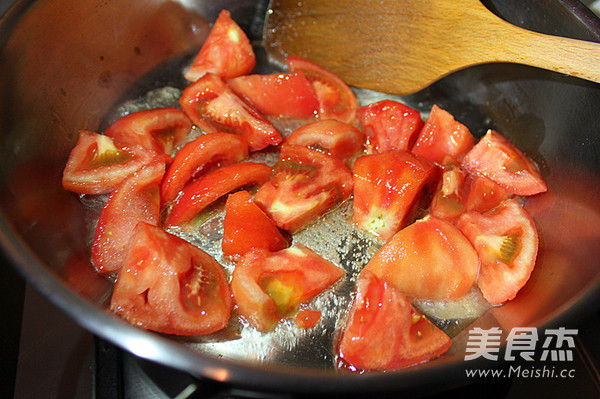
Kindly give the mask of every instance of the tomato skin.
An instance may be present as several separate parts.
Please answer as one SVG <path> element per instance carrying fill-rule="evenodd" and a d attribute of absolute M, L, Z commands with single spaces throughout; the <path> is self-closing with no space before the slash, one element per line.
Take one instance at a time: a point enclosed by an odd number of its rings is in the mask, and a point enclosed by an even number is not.
<path fill-rule="evenodd" d="M 341 339 L 339 348 L 340 358 L 355 368 L 361 370 L 395 370 L 431 360 L 443 354 L 450 348 L 452 341 L 444 332 L 436 327 L 415 309 L 411 305 L 409 299 L 401 292 L 388 283 L 379 279 L 372 273 L 364 270 L 357 281 L 357 296 L 354 303 L 344 332 Z"/>
<path fill-rule="evenodd" d="M 208 73 L 184 90 L 179 100 L 182 109 L 197 127 L 208 133 L 213 133 L 224 131 L 241 135 L 247 142 L 251 151 L 256 151 L 271 145 L 278 145 L 282 140 L 281 135 L 263 115 L 236 95 L 222 79 L 215 75 Z"/>
<path fill-rule="evenodd" d="M 478 253 L 481 261 L 481 269 L 477 283 L 485 298 L 492 304 L 500 304 L 513 299 L 528 280 L 534 268 L 538 249 L 538 239 L 537 230 L 533 221 L 526 211 L 514 199 L 507 199 L 495 208 L 483 214 L 473 211 L 463 214 L 457 222 L 457 226 L 471 242 Z"/>
<path fill-rule="evenodd" d="M 117 147 L 111 138 L 93 132 L 82 130 L 77 143 L 70 154 L 63 172 L 62 184 L 66 190 L 80 194 L 108 194 L 129 175 L 144 166 L 155 161 L 160 156 L 154 152 L 138 146 L 126 147 Z"/>
<path fill-rule="evenodd" d="M 358 102 L 354 94 L 348 85 L 336 75 L 313 62 L 296 56 L 289 56 L 286 60 L 286 64 L 291 72 L 301 71 L 312 84 L 319 102 L 319 107 L 318 116 L 322 119 L 332 119 L 351 124 L 355 121 L 358 108 Z"/>
<path fill-rule="evenodd" d="M 229 195 L 225 206 L 226 212 L 223 224 L 223 234 L 222 249 L 225 256 L 240 256 L 254 248 L 263 248 L 272 252 L 281 250 L 288 247 L 288 242 L 273 222 L 253 201 L 250 195 L 247 191 L 240 191 Z"/>
<path fill-rule="evenodd" d="M 111 194 L 102 211 L 99 219 L 91 249 L 92 262 L 100 273 L 111 273 L 120 270 L 126 255 L 126 251 L 132 231 L 139 222 L 146 222 L 150 224 L 157 225 L 159 221 L 160 206 L 159 191 L 159 185 L 165 170 L 165 164 L 161 162 L 156 162 L 140 169 L 125 179 Z"/>
<path fill-rule="evenodd" d="M 430 207 L 430 215 L 453 222 L 466 210 L 465 199 L 465 180 L 468 174 L 462 168 L 454 164 L 448 164 L 444 169 L 442 176 L 432 200 Z"/>
<path fill-rule="evenodd" d="M 381 279 L 388 282 L 408 296 L 426 299 L 457 299 L 467 294 L 471 289 L 476 281 L 479 269 L 479 259 L 477 253 L 463 233 L 449 222 L 431 216 L 427 216 L 404 228 L 394 235 L 373 257 L 363 269 L 368 270 Z"/>
<path fill-rule="evenodd" d="M 344 276 L 345 272 L 300 243 L 278 252 L 273 253 L 264 249 L 256 248 L 246 253 L 237 264 L 232 277 L 231 286 L 240 314 L 254 327 L 260 331 L 265 332 L 273 330 L 278 322 L 294 313 L 300 304 L 308 301 Z"/>
<path fill-rule="evenodd" d="M 466 126 L 455 120 L 451 114 L 435 105 L 433 105 L 429 116 L 417 138 L 412 150 L 414 154 L 424 157 L 442 165 L 452 162 L 459 161 L 474 146 L 474 137 Z"/>
<path fill-rule="evenodd" d="M 205 175 L 199 179 L 187 185 L 183 190 L 181 195 L 177 198 L 171 211 L 165 221 L 165 226 L 174 226 L 184 224 L 189 222 L 205 208 L 221 197 L 237 189 L 250 184 L 260 185 L 267 181 L 271 175 L 273 169 L 267 165 L 249 162 L 242 162 L 229 165 L 219 168 Z"/>
<path fill-rule="evenodd" d="M 205 42 L 193 61 L 189 69 L 185 72 L 184 77 L 188 80 L 194 82 L 203 76 L 207 73 L 212 73 L 226 79 L 247 74 L 251 72 L 255 67 L 256 61 L 255 55 L 249 40 L 247 36 L 231 17 L 229 11 L 222 10 L 214 24 Z"/>
<path fill-rule="evenodd" d="M 192 178 L 197 177 L 201 173 L 207 173 L 207 167 L 212 164 L 222 166 L 248 159 L 249 151 L 247 143 L 239 136 L 234 134 L 221 132 L 202 135 L 182 147 L 175 155 L 168 168 L 161 184 L 161 200 L 163 204 L 171 202 Z"/>
<path fill-rule="evenodd" d="M 172 107 L 165 107 L 139 111 L 120 117 L 107 128 L 104 133 L 107 136 L 112 138 L 117 145 L 124 146 L 138 145 L 158 153 L 171 153 L 188 135 L 193 127 L 192 122 L 182 110 Z"/>
<path fill-rule="evenodd" d="M 369 138 L 369 152 L 382 152 L 390 150 L 410 150 L 417 136 L 424 124 L 419 112 L 399 102 L 391 100 L 383 100 L 378 102 L 361 107 L 358 112 L 358 117 L 364 133 Z"/>
<path fill-rule="evenodd" d="M 251 104 L 259 111 L 265 115 L 298 118 L 308 118 L 316 116 L 319 106 L 319 102 L 311 84 L 301 72 L 283 73 L 264 75 L 257 74 L 241 76 L 227 81 L 234 93 Z"/>
<path fill-rule="evenodd" d="M 185 335 L 209 334 L 224 328 L 228 323 L 233 306 L 233 300 L 225 271 L 218 263 L 202 250 L 158 227 L 142 222 L 136 226 L 123 268 L 119 274 L 111 300 L 111 309 L 133 324 L 146 329 L 168 334 Z"/>
<path fill-rule="evenodd" d="M 479 174 L 485 176 L 505 189 L 509 193 L 526 196 L 533 195 L 547 191 L 547 186 L 535 164 L 514 145 L 501 135 L 490 129 L 486 134 L 467 154 L 463 160 L 463 164 L 467 171 L 473 174 Z"/>
<path fill-rule="evenodd" d="M 278 227 L 293 233 L 305 227 L 329 210 L 349 197 L 352 192 L 352 174 L 343 162 L 336 158 L 324 153 L 301 146 L 284 144 L 281 148 L 279 161 L 274 168 L 274 173 L 270 180 L 261 187 L 255 196 L 255 201 L 275 222 Z"/>
<path fill-rule="evenodd" d="M 362 132 L 356 128 L 346 123 L 335 120 L 319 120 L 304 125 L 293 132 L 285 139 L 285 143 L 289 145 L 299 145 L 311 148 L 320 149 L 324 150 L 333 156 L 347 163 L 354 157 L 361 152 L 363 148 L 364 136 Z"/>
<path fill-rule="evenodd" d="M 391 237 L 407 223 L 414 207 L 425 186 L 437 179 L 438 173 L 437 167 L 430 161 L 412 154 L 406 151 L 395 150 L 381 153 L 366 155 L 357 159 L 353 167 L 354 183 L 354 220 L 357 226 L 376 235 L 387 241 Z"/>

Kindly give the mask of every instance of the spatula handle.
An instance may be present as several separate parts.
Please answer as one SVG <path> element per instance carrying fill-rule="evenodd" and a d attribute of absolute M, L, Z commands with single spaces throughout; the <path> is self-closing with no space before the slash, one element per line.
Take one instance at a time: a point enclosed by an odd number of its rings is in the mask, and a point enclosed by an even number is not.
<path fill-rule="evenodd" d="M 469 65 L 469 56 L 471 62 L 509 62 L 532 66 L 565 74 L 600 83 L 600 43 L 573 39 L 549 35 L 535 32 L 518 27 L 496 16 L 478 0 L 466 0 L 462 8 L 451 7 L 443 0 L 432 0 L 435 4 L 437 10 L 445 11 L 444 18 L 450 19 L 449 14 L 456 13 L 454 21 L 460 21 L 459 15 L 464 19 L 470 20 L 470 24 L 457 22 L 455 31 L 448 33 L 455 38 L 463 38 L 456 45 L 466 50 L 456 55 L 464 66 Z M 438 19 L 443 17 L 438 14 Z"/>
<path fill-rule="evenodd" d="M 267 21 L 265 32 L 270 32 L 267 49 L 308 58 L 332 71 L 353 86 L 395 94 L 406 94 L 420 90 L 448 74 L 473 65 L 494 62 L 506 62 L 524 64 L 562 73 L 600 83 L 600 43 L 596 43 L 541 34 L 529 31 L 506 22 L 490 11 L 478 0 L 377 0 L 354 0 L 350 2 L 342 0 L 272 0 L 273 11 Z"/>
<path fill-rule="evenodd" d="M 499 46 L 503 46 L 500 52 L 497 47 L 494 51 L 498 61 L 505 61 L 533 66 L 573 76 L 595 82 L 600 83 L 600 43 L 586 41 L 548 35 L 530 31 L 516 27 L 507 23 L 504 27 L 498 30 L 498 34 L 501 38 Z"/>

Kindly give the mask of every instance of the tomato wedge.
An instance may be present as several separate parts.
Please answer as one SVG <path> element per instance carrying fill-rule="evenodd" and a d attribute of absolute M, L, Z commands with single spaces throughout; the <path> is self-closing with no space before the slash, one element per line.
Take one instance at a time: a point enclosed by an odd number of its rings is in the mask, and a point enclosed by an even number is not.
<path fill-rule="evenodd" d="M 157 160 L 160 156 L 154 152 L 138 146 L 126 147 L 117 147 L 111 138 L 103 135 L 88 131 L 82 130 L 79 135 L 78 142 L 71 152 L 63 172 L 62 182 L 64 189 L 80 194 L 105 194 L 109 193 L 128 176 L 142 167 Z"/>
<path fill-rule="evenodd" d="M 495 207 L 508 198 L 508 194 L 505 189 L 484 176 L 469 174 L 465 180 L 466 192 L 467 192 L 464 198 L 465 208 L 466 211 L 476 211 L 482 213 L 487 211 Z"/>
<path fill-rule="evenodd" d="M 319 107 L 318 116 L 322 119 L 335 119 L 343 122 L 352 124 L 356 118 L 358 107 L 358 102 L 354 94 L 348 85 L 336 75 L 313 62 L 296 56 L 289 56 L 286 61 L 288 67 L 291 72 L 295 72 L 299 71 L 303 73 L 313 86 L 319 102 Z"/>
<path fill-rule="evenodd" d="M 184 75 L 186 79 L 193 82 L 200 78 L 207 73 L 212 73 L 226 79 L 250 73 L 254 69 L 256 62 L 255 55 L 250 42 L 247 36 L 231 17 L 229 11 L 223 9 L 220 13 L 202 47 L 189 68 Z"/>
<path fill-rule="evenodd" d="M 474 146 L 474 137 L 466 126 L 455 120 L 451 114 L 435 105 L 433 105 L 429 116 L 417 138 L 412 150 L 413 153 L 443 165 L 451 162 L 460 161 L 465 154 Z"/>
<path fill-rule="evenodd" d="M 163 204 L 172 201 L 191 179 L 208 172 L 212 166 L 220 167 L 247 159 L 249 155 L 249 151 L 247 143 L 239 136 L 234 134 L 221 132 L 202 135 L 185 145 L 177 152 L 168 168 L 161 184 L 161 200 Z"/>
<path fill-rule="evenodd" d="M 442 177 L 430 206 L 430 214 L 434 216 L 454 222 L 463 212 L 475 210 L 482 213 L 495 207 L 508 198 L 508 193 L 503 188 L 484 176 L 469 174 L 463 168 L 456 164 L 448 164 L 445 167 Z"/>
<path fill-rule="evenodd" d="M 209 334 L 224 328 L 228 323 L 233 306 L 233 301 L 226 273 L 222 267 L 204 251 L 158 227 L 143 222 L 138 224 L 133 232 L 131 245 L 127 252 L 125 264 L 118 276 L 111 300 L 111 309 L 133 324 L 146 329 L 168 334 L 185 335 Z"/>
<path fill-rule="evenodd" d="M 453 225 L 445 220 L 427 216 L 406 227 L 393 236 L 374 256 L 366 265 L 364 270 L 369 270 L 381 279 L 388 282 L 406 295 L 419 298 L 440 300 L 460 298 L 468 293 L 476 281 L 479 269 L 479 259 L 477 253 L 467 238 Z"/>
<path fill-rule="evenodd" d="M 291 145 L 299 145 L 325 151 L 333 156 L 340 159 L 345 162 L 348 162 L 362 151 L 364 139 L 363 133 L 356 128 L 346 123 L 335 120 L 319 120 L 304 125 L 293 132 L 285 139 L 285 143 Z"/>
<path fill-rule="evenodd" d="M 362 229 L 370 232 L 386 240 L 390 238 L 408 222 L 425 186 L 432 182 L 438 175 L 437 168 L 433 162 L 401 150 L 396 150 L 359 157 L 356 161 L 353 168 L 354 178 L 354 222 Z"/>
<path fill-rule="evenodd" d="M 500 304 L 514 298 L 518 292 L 527 282 L 534 268 L 538 249 L 538 237 L 535 224 L 525 210 L 515 200 L 509 199 L 504 201 L 494 209 L 482 214 L 474 211 L 463 214 L 457 222 L 457 226 L 469 239 L 478 253 L 481 261 L 481 269 L 477 284 L 485 297 L 491 304 Z"/>
<path fill-rule="evenodd" d="M 281 73 L 264 75 L 259 74 L 240 76 L 226 82 L 237 95 L 251 104 L 259 111 L 265 115 L 298 118 L 306 118 L 315 117 L 319 108 L 319 102 L 311 84 L 301 72 Z"/>
<path fill-rule="evenodd" d="M 262 248 L 271 251 L 278 251 L 288 247 L 288 243 L 275 224 L 253 201 L 250 195 L 247 191 L 240 191 L 229 195 L 225 206 L 226 212 L 223 222 L 223 234 L 222 249 L 224 254 L 228 256 L 240 256 L 254 248 Z"/>
<path fill-rule="evenodd" d="M 240 313 L 254 328 L 264 332 L 273 330 L 279 321 L 290 316 L 297 311 L 300 304 L 307 302 L 345 275 L 344 271 L 301 244 L 296 244 L 292 247 L 273 253 L 263 249 L 254 249 L 244 255 L 238 263 L 233 273 L 231 287 Z"/>
<path fill-rule="evenodd" d="M 442 176 L 432 200 L 430 207 L 430 214 L 436 217 L 447 220 L 452 221 L 456 220 L 465 210 L 465 203 L 464 194 L 465 180 L 468 173 L 456 164 L 448 164 L 444 169 Z"/>
<path fill-rule="evenodd" d="M 539 171 L 533 162 L 508 140 L 493 130 L 489 130 L 486 134 L 467 154 L 463 160 L 464 167 L 471 173 L 486 176 L 512 194 L 527 196 L 547 191 L 547 187 Z"/>
<path fill-rule="evenodd" d="M 347 325 L 341 339 L 339 350 L 340 358 L 357 370 L 395 370 L 431 360 L 445 353 L 450 347 L 452 343 L 451 339 L 414 308 L 405 295 L 391 285 L 368 272 L 362 272 L 357 283 L 357 295 L 351 311 Z"/>
<path fill-rule="evenodd" d="M 124 261 L 131 233 L 137 224 L 142 221 L 152 224 L 157 225 L 159 221 L 160 206 L 159 191 L 159 185 L 165 170 L 165 164 L 160 161 L 146 166 L 135 172 L 124 180 L 111 194 L 107 202 L 103 208 L 99 219 L 91 249 L 92 261 L 99 272 L 110 273 L 118 271 L 121 267 Z"/>
<path fill-rule="evenodd" d="M 278 145 L 282 140 L 279 133 L 264 116 L 237 96 L 222 79 L 215 75 L 208 73 L 185 89 L 179 101 L 182 108 L 196 126 L 208 133 L 215 133 L 221 131 L 229 132 L 241 135 L 247 142 L 252 151 L 257 151 L 271 145 Z"/>
<path fill-rule="evenodd" d="M 180 225 L 191 221 L 204 209 L 218 199 L 232 191 L 251 184 L 260 185 L 267 181 L 271 175 L 273 169 L 267 165 L 249 162 L 242 162 L 229 165 L 219 168 L 203 176 L 197 180 L 189 184 L 183 189 L 182 193 L 177 199 L 170 213 L 166 218 L 165 225 L 170 226 Z"/>
<path fill-rule="evenodd" d="M 301 229 L 314 221 L 320 216 L 349 197 L 352 192 L 352 174 L 343 162 L 332 156 L 301 146 L 284 144 L 281 149 L 279 161 L 274 167 L 274 173 L 271 179 L 260 188 L 255 196 L 255 201 L 275 222 L 278 227 L 293 233 Z"/>
<path fill-rule="evenodd" d="M 172 107 L 165 107 L 139 111 L 121 117 L 111 124 L 104 132 L 105 136 L 113 138 L 114 142 L 120 146 L 127 146 L 138 145 L 154 151 L 158 153 L 171 153 L 189 134 L 193 126 L 192 122 L 182 110 Z"/>
<path fill-rule="evenodd" d="M 364 133 L 368 139 L 368 148 L 369 152 L 383 152 L 389 150 L 410 150 L 417 136 L 424 124 L 419 112 L 399 102 L 391 100 L 383 100 L 361 107 L 358 111 L 358 117 Z"/>

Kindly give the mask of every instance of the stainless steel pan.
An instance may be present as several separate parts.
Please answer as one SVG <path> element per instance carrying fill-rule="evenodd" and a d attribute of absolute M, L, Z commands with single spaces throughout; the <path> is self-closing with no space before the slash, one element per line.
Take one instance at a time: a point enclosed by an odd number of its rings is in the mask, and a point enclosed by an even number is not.
<path fill-rule="evenodd" d="M 79 199 L 61 189 L 60 178 L 65 161 L 80 129 L 102 131 L 113 106 L 155 87 L 181 84 L 180 70 L 188 58 L 198 50 L 220 8 L 227 8 L 253 39 L 259 39 L 267 2 L 191 0 L 42 0 L 17 2 L 0 20 L 0 152 L 0 239 L 4 253 L 29 282 L 88 330 L 137 355 L 200 376 L 256 388 L 301 391 L 344 391 L 368 389 L 406 389 L 456 383 L 464 379 L 466 331 L 457 335 L 450 353 L 435 361 L 397 372 L 356 374 L 339 372 L 305 359 L 300 352 L 259 361 L 253 358 L 225 358 L 197 343 L 136 329 L 106 310 L 112 284 L 90 270 L 86 210 Z M 489 311 L 471 326 L 500 326 L 505 332 L 514 327 L 573 327 L 592 310 L 597 309 L 600 296 L 600 85 L 519 65 L 496 64 L 474 67 L 454 74 L 423 91 L 403 98 L 408 104 L 426 112 L 434 102 L 446 108 L 479 136 L 490 126 L 502 132 L 538 162 L 550 185 L 550 192 L 527 202 L 541 232 L 541 248 L 538 265 L 531 280 L 515 301 Z M 600 21 L 577 1 L 541 0 L 491 0 L 484 3 L 508 21 L 539 31 L 600 42 Z M 220 335 L 215 340 L 226 341 L 236 337 Z"/>

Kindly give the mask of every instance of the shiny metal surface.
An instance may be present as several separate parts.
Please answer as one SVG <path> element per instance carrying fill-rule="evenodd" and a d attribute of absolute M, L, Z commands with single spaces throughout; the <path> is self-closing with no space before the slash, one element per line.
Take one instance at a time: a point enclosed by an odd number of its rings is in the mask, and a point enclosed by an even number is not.
<path fill-rule="evenodd" d="M 177 339 L 139 330 L 118 319 L 106 309 L 112 285 L 89 268 L 88 232 L 80 200 L 60 188 L 62 168 L 80 128 L 101 131 L 112 108 L 125 99 L 153 88 L 149 81 L 156 80 L 160 85 L 179 84 L 177 74 L 185 59 L 197 51 L 220 7 L 230 8 L 235 19 L 256 38 L 260 36 L 260 21 L 267 3 L 250 1 L 88 0 L 41 0 L 17 2 L 0 21 L 0 86 L 3 94 L 0 105 L 0 239 L 5 253 L 35 287 L 87 329 L 139 356 L 218 381 L 278 390 L 339 390 L 409 388 L 455 382 L 463 377 L 465 333 L 457 335 L 450 353 L 431 363 L 393 373 L 347 374 L 310 366 L 280 365 L 274 362 L 230 361 L 205 352 Z M 541 250 L 538 265 L 531 280 L 515 301 L 487 312 L 475 325 L 484 327 L 501 326 L 505 332 L 515 326 L 555 326 L 576 324 L 590 309 L 599 307 L 600 281 L 600 86 L 552 73 L 514 65 L 497 64 L 471 68 L 453 75 L 423 91 L 403 98 L 409 104 L 425 112 L 434 102 L 450 111 L 480 137 L 489 126 L 502 132 L 538 162 L 552 190 L 526 203 L 541 231 Z M 537 30 L 600 42 L 600 22 L 573 1 L 485 1 L 490 8 L 512 22 Z"/>

